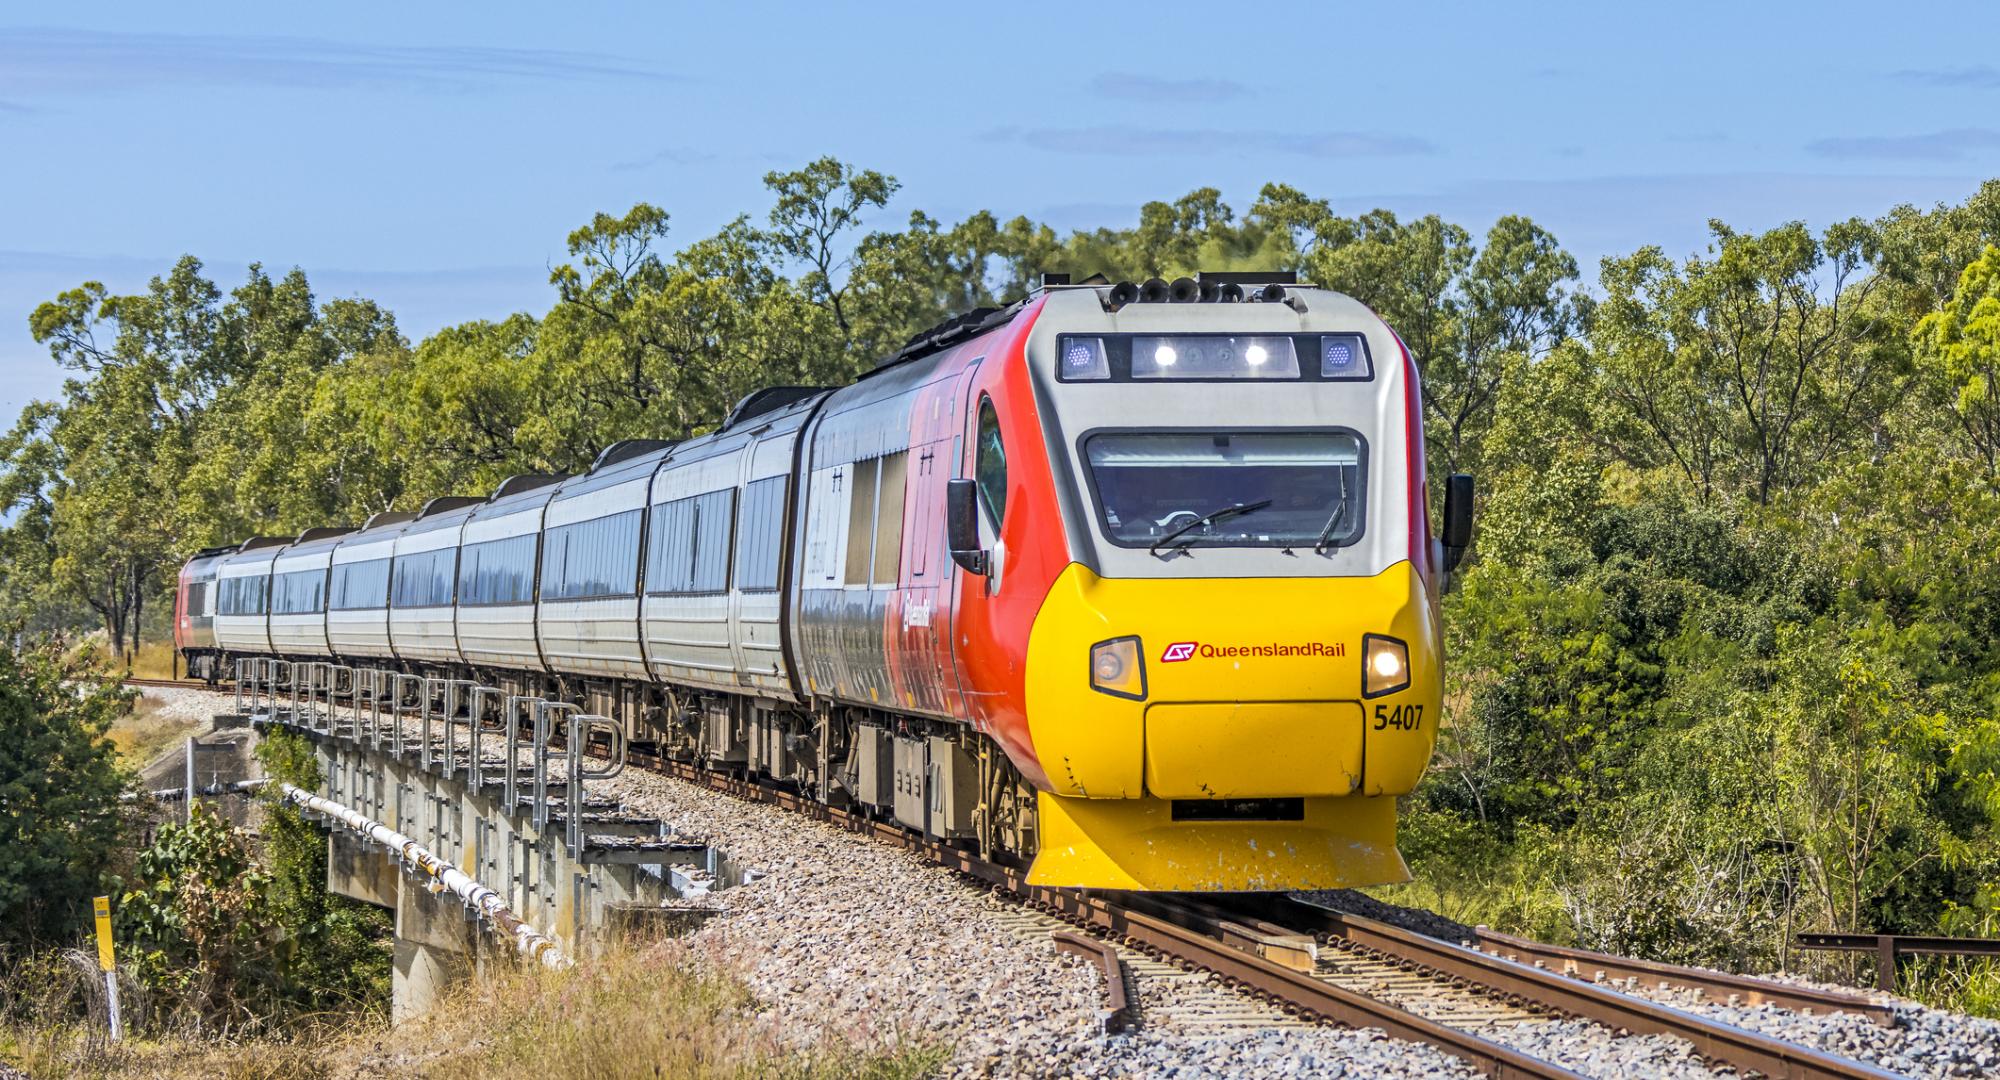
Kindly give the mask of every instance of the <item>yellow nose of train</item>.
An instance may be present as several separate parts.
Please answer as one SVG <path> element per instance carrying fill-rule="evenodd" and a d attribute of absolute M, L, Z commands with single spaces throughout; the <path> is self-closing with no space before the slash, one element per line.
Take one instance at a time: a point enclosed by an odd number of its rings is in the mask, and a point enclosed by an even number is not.
<path fill-rule="evenodd" d="M 1042 839 L 1029 879 L 1039 884 L 1146 890 L 1276 890 L 1342 887 L 1407 880 L 1409 874 L 1395 846 L 1395 797 L 1413 789 L 1432 753 L 1441 692 L 1436 615 L 1421 579 L 1405 561 L 1372 578 L 1202 579 L 1103 579 L 1078 564 L 1064 570 L 1038 614 L 1030 640 L 1026 686 L 1030 734 L 1052 789 L 1039 795 Z"/>

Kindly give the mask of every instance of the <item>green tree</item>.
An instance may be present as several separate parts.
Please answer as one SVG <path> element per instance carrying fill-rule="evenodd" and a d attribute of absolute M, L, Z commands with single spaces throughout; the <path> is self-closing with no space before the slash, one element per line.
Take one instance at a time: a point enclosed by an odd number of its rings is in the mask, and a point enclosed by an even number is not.
<path fill-rule="evenodd" d="M 1940 309 L 1918 323 L 1916 338 L 1920 371 L 1944 384 L 1963 434 L 1991 473 L 2000 468 L 2000 247 L 1990 246 L 1960 274 L 1955 291 Z"/>
<path fill-rule="evenodd" d="M 92 897 L 105 889 L 117 867 L 117 854 L 123 835 L 120 798 L 126 782 L 105 734 L 113 720 L 129 709 L 130 693 L 91 674 L 87 658 L 68 660 L 57 643 L 21 649 L 9 644 L 11 633 L 0 634 L 0 852 L 0 945 L 57 944 L 89 924 Z"/>

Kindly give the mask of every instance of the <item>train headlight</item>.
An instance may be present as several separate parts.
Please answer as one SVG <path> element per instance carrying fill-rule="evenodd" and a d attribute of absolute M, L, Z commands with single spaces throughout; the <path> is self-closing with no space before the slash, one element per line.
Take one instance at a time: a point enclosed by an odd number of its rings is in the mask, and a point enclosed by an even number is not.
<path fill-rule="evenodd" d="M 1136 635 L 1099 642 L 1090 648 L 1090 679 L 1092 688 L 1100 692 L 1133 700 L 1143 700 L 1147 695 L 1141 641 Z"/>
<path fill-rule="evenodd" d="M 1340 334 L 1321 337 L 1321 378 L 1332 380 L 1365 380 L 1372 377 L 1372 368 L 1364 340 L 1360 334 Z"/>
<path fill-rule="evenodd" d="M 1362 693 L 1364 698 L 1372 698 L 1407 689 L 1410 684 L 1410 670 L 1407 646 L 1400 640 L 1382 635 L 1366 634 L 1363 639 L 1362 658 Z"/>
<path fill-rule="evenodd" d="M 1064 337 L 1059 344 L 1061 356 L 1060 377 L 1066 380 L 1108 380 L 1111 374 L 1108 364 L 1103 339 L 1095 337 Z"/>

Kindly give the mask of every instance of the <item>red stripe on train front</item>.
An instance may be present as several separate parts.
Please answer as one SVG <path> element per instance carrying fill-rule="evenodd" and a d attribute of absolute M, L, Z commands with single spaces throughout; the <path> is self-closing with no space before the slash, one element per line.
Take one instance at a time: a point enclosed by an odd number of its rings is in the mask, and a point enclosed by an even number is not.
<path fill-rule="evenodd" d="M 1404 369 L 1405 424 L 1409 519 L 1409 559 L 1419 574 L 1428 580 L 1434 571 L 1430 563 L 1431 545 L 1431 527 L 1427 501 L 1427 467 L 1420 382 L 1418 368 L 1404 340 L 1384 322 L 1384 328 L 1390 331 L 1401 353 Z"/>

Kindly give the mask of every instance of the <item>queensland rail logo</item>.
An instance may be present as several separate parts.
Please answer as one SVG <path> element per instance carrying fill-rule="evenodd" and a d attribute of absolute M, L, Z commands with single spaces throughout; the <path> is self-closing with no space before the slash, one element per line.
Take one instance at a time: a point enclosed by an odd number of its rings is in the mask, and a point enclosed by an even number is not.
<path fill-rule="evenodd" d="M 1163 663 L 1181 662 L 1195 658 L 1270 657 L 1321 657 L 1338 658 L 1347 655 L 1344 644 L 1317 642 L 1295 643 L 1263 643 L 1239 645 L 1190 642 L 1178 642 L 1168 645 L 1160 658 Z"/>

